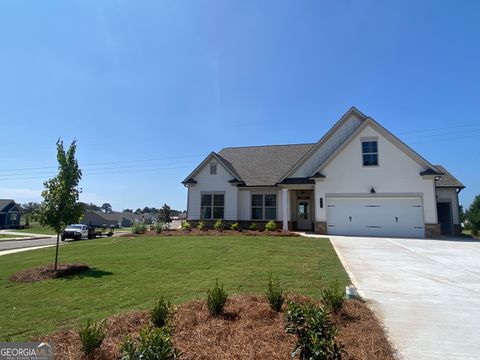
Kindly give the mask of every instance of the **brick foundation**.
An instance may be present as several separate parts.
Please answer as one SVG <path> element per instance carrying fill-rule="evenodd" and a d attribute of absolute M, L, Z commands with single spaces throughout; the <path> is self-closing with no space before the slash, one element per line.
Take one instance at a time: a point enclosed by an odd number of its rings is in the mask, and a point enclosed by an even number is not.
<path fill-rule="evenodd" d="M 318 234 L 327 234 L 327 223 L 325 222 L 315 222 L 315 233 Z"/>
<path fill-rule="evenodd" d="M 441 237 L 441 225 L 439 224 L 424 224 L 425 226 L 425 237 L 428 238 L 437 238 Z"/>

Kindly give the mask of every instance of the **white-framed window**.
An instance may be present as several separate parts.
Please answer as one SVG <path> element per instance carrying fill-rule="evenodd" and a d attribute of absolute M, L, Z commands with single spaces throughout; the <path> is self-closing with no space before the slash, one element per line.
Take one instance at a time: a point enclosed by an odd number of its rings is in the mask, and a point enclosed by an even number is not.
<path fill-rule="evenodd" d="M 17 216 L 19 216 L 15 213 L 11 213 L 13 214 L 10 214 L 10 221 L 17 221 Z"/>
<path fill-rule="evenodd" d="M 217 219 L 224 219 L 224 213 L 225 195 L 218 193 L 201 193 L 201 206 L 200 217 L 202 220 Z"/>
<path fill-rule="evenodd" d="M 217 173 L 217 164 L 215 163 L 211 163 L 210 166 L 210 174 L 212 175 L 216 175 Z"/>
<path fill-rule="evenodd" d="M 362 154 L 363 166 L 378 166 L 378 145 L 377 141 L 362 141 Z"/>
<path fill-rule="evenodd" d="M 277 216 L 277 209 L 276 194 L 252 194 L 251 201 L 251 216 L 252 220 L 276 220 Z"/>

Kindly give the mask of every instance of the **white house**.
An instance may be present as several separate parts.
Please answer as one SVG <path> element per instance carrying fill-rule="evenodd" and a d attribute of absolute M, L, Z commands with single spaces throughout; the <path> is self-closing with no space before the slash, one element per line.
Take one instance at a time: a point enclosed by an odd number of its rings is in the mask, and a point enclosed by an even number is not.
<path fill-rule="evenodd" d="M 457 234 L 460 230 L 458 194 L 464 186 L 441 166 L 431 164 L 374 120 L 353 107 L 316 143 L 224 148 L 219 153 L 212 152 L 182 182 L 188 189 L 188 204 L 187 219 L 194 223 L 203 220 L 208 223 L 220 218 L 226 222 L 237 222 L 246 227 L 253 221 L 260 226 L 270 220 L 275 220 L 284 229 L 307 230 L 322 234 L 415 237 L 434 237 L 443 234 Z"/>

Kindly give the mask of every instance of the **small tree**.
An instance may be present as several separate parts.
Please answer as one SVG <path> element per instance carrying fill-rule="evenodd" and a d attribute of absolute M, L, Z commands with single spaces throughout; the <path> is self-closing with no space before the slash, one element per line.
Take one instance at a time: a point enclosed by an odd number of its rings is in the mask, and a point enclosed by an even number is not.
<path fill-rule="evenodd" d="M 159 211 L 158 221 L 168 224 L 172 222 L 171 213 L 171 207 L 166 204 L 165 203 Z"/>
<path fill-rule="evenodd" d="M 480 195 L 477 195 L 474 200 L 470 206 L 466 215 L 466 217 L 469 222 L 472 229 L 472 234 L 477 236 L 480 231 Z"/>
<path fill-rule="evenodd" d="M 82 173 L 75 158 L 76 146 L 76 140 L 72 142 L 67 152 L 64 149 L 63 142 L 60 138 L 56 143 L 57 149 L 57 160 L 59 164 L 58 169 L 59 171 L 57 176 L 44 182 L 44 189 L 42 193 L 43 200 L 38 211 L 38 218 L 40 223 L 44 226 L 49 226 L 54 229 L 57 235 L 56 249 L 55 254 L 55 270 L 57 270 L 59 241 L 60 233 L 68 224 L 77 222 L 82 214 L 82 207 L 77 202 L 81 191 L 78 186 Z"/>

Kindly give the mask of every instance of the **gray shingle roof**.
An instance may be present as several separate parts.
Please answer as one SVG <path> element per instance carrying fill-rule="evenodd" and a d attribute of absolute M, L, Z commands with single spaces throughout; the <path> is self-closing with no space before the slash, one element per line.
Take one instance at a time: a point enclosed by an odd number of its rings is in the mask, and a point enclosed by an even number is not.
<path fill-rule="evenodd" d="M 310 143 L 308 144 L 275 145 L 244 147 L 230 147 L 222 149 L 219 153 L 221 157 L 229 162 L 240 176 L 247 186 L 258 186 L 275 185 L 286 172 L 299 161 L 302 156 L 315 144 Z"/>
<path fill-rule="evenodd" d="M 14 202 L 14 200 L 8 199 L 0 199 L 0 212 L 5 210 L 4 209 L 12 202 Z"/>
<path fill-rule="evenodd" d="M 466 187 L 447 170 L 442 166 L 440 165 L 435 165 L 435 166 L 440 172 L 444 173 L 438 181 L 436 181 L 436 187 L 442 188 L 443 187 L 452 188 L 450 187 L 458 188 L 462 188 Z"/>

